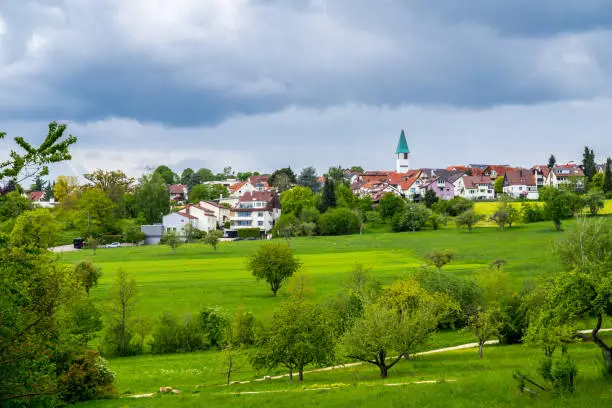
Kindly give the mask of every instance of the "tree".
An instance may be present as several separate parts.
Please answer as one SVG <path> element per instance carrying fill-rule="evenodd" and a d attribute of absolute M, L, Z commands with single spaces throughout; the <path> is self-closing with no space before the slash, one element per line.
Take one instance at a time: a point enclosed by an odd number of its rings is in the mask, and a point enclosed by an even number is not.
<path fill-rule="evenodd" d="M 53 188 L 51 184 L 51 182 L 47 182 L 46 187 L 45 185 L 44 191 L 45 193 L 42 200 L 48 202 L 52 200 L 50 199 L 55 199 L 54 195 L 53 194 Z"/>
<path fill-rule="evenodd" d="M 507 224 L 510 228 L 514 222 L 519 218 L 520 214 L 518 210 L 514 207 L 511 204 L 506 198 L 499 205 L 495 211 L 490 217 L 490 220 L 495 223 L 499 226 L 502 232 Z"/>
<path fill-rule="evenodd" d="M 11 246 L 20 247 L 29 247 L 42 249 L 46 249 L 54 245 L 60 229 L 55 217 L 48 209 L 41 209 L 43 208 L 25 212 L 18 216 L 11 231 L 9 242 Z"/>
<path fill-rule="evenodd" d="M 77 201 L 76 206 L 77 214 L 74 222 L 81 235 L 89 236 L 93 234 L 98 235 L 107 232 L 115 227 L 115 222 L 114 213 L 116 206 L 110 198 L 99 188 L 92 187 L 85 190 Z"/>
<path fill-rule="evenodd" d="M 78 190 L 79 186 L 77 177 L 71 176 L 58 176 L 53 187 L 53 194 L 55 198 L 58 202 L 63 203 L 67 200 L 68 197 Z"/>
<path fill-rule="evenodd" d="M 297 179 L 297 183 L 301 186 L 306 187 L 310 189 L 315 193 L 319 191 L 321 187 L 320 183 L 317 176 L 316 169 L 313 167 L 305 167 L 301 172 Z"/>
<path fill-rule="evenodd" d="M 427 189 L 423 197 L 423 202 L 427 208 L 431 208 L 439 199 L 435 193 L 432 189 Z"/>
<path fill-rule="evenodd" d="M 268 183 L 272 186 L 278 187 L 280 184 L 282 187 L 286 187 L 297 182 L 296 175 L 290 167 L 285 167 L 287 168 L 282 168 L 275 171 L 270 175 L 268 179 Z M 287 177 L 282 177 L 277 180 L 281 175 L 285 175 Z"/>
<path fill-rule="evenodd" d="M 116 345 L 115 350 L 120 355 L 128 355 L 129 333 L 131 322 L 131 315 L 135 308 L 138 293 L 136 283 L 133 278 L 129 277 L 125 270 L 119 269 L 117 277 L 110 290 L 110 317 L 112 324 L 111 330 L 118 336 L 119 343 Z"/>
<path fill-rule="evenodd" d="M 604 174 L 603 189 L 604 193 L 608 193 L 612 192 L 612 158 L 608 157 L 606 161 L 605 170 Z"/>
<path fill-rule="evenodd" d="M 588 182 L 591 182 L 593 177 L 597 172 L 595 160 L 595 156 L 593 150 L 586 146 L 585 146 L 583 154 L 583 159 L 582 166 L 584 174 Z"/>
<path fill-rule="evenodd" d="M 266 367 L 271 368 L 281 365 L 289 369 L 289 379 L 293 380 L 293 371 L 298 370 L 299 382 L 303 381 L 304 368 L 310 364 L 323 364 L 329 362 L 333 355 L 334 347 L 334 340 L 325 318 L 325 314 L 321 307 L 298 300 L 293 299 L 282 305 L 274 314 L 271 330 L 266 340 L 251 361 L 256 369 Z"/>
<path fill-rule="evenodd" d="M 206 168 L 200 168 L 196 173 L 199 178 L 202 182 L 210 181 L 214 181 L 215 180 L 215 176 L 211 170 Z"/>
<path fill-rule="evenodd" d="M 182 171 L 180 178 L 180 183 L 188 186 L 191 181 L 193 176 L 196 174 L 194 170 L 190 168 L 187 168 Z"/>
<path fill-rule="evenodd" d="M 17 185 L 31 177 L 36 176 L 47 176 L 49 173 L 48 165 L 54 163 L 70 160 L 71 156 L 68 148 L 78 140 L 72 134 L 65 138 L 64 135 L 67 125 L 55 122 L 51 122 L 48 126 L 48 134 L 39 146 L 34 146 L 28 142 L 22 137 L 16 137 L 13 139 L 17 146 L 26 152 L 22 154 L 12 149 L 8 152 L 8 158 L 0 163 L 0 182 L 6 182 L 10 181 Z M 6 133 L 0 131 L 0 140 L 6 138 Z"/>
<path fill-rule="evenodd" d="M 496 195 L 498 196 L 503 194 L 503 188 L 504 176 L 499 176 L 495 179 L 494 184 L 494 190 Z"/>
<path fill-rule="evenodd" d="M 325 176 L 332 181 L 333 181 L 334 185 L 344 185 L 348 184 L 348 182 L 345 176 L 345 172 L 343 168 L 341 166 L 338 166 L 334 167 L 330 167 L 326 175 Z"/>
<path fill-rule="evenodd" d="M 238 172 L 236 176 L 239 181 L 247 181 L 253 174 L 253 172 L 249 171 L 245 172 Z"/>
<path fill-rule="evenodd" d="M 584 201 L 590 212 L 593 216 L 597 215 L 600 209 L 603 209 L 605 204 L 605 198 L 604 194 L 596 190 L 592 190 L 587 193 L 584 197 Z"/>
<path fill-rule="evenodd" d="M 391 222 L 393 230 L 397 232 L 406 231 L 410 231 L 414 232 L 421 229 L 426 223 L 429 218 L 431 211 L 423 205 L 412 202 L 404 204 L 402 209 L 395 214 L 392 219 Z"/>
<path fill-rule="evenodd" d="M 43 191 L 45 186 L 45 182 L 44 181 L 40 175 L 36 175 L 36 176 L 33 183 L 32 184 L 29 189 L 31 191 Z"/>
<path fill-rule="evenodd" d="M 211 245 L 215 253 L 217 251 L 217 247 L 219 240 L 223 235 L 222 231 L 216 230 L 211 230 L 213 231 L 209 231 L 204 237 L 203 240 L 206 244 Z"/>
<path fill-rule="evenodd" d="M 444 250 L 442 251 L 438 250 L 434 250 L 425 254 L 425 260 L 427 264 L 437 267 L 438 272 L 441 272 L 442 267 L 451 262 L 454 257 L 454 253 L 450 250 Z"/>
<path fill-rule="evenodd" d="M 182 244 L 182 242 L 177 232 L 170 230 L 172 231 L 167 231 L 162 237 L 160 241 L 161 244 L 167 245 L 172 249 L 172 253 L 174 253 L 176 248 Z"/>
<path fill-rule="evenodd" d="M 121 170 L 107 171 L 99 169 L 92 172 L 93 173 L 84 174 L 84 177 L 91 183 L 93 187 L 103 191 L 106 195 L 113 203 L 118 204 L 126 193 L 132 191 L 135 180 L 127 176 L 124 171 Z"/>
<path fill-rule="evenodd" d="M 364 171 L 363 167 L 359 166 L 351 166 L 350 171 L 352 173 L 357 173 L 361 174 L 365 172 Z"/>
<path fill-rule="evenodd" d="M 0 196 L 0 223 L 7 221 L 16 219 L 19 215 L 28 210 L 32 208 L 31 202 L 27 198 L 22 196 L 19 192 L 15 191 L 11 192 Z"/>
<path fill-rule="evenodd" d="M 258 251 L 249 258 L 248 267 L 257 280 L 264 280 L 269 284 L 274 296 L 275 296 L 285 280 L 291 277 L 294 273 L 298 271 L 301 265 L 299 261 L 294 255 L 292 250 L 287 246 L 274 243 L 265 243 L 260 247 Z"/>
<path fill-rule="evenodd" d="M 87 239 L 87 247 L 93 251 L 94 257 L 96 254 L 96 252 L 99 245 L 99 240 L 96 238 L 92 236 L 89 236 Z"/>
<path fill-rule="evenodd" d="M 487 340 L 498 334 L 502 325 L 500 312 L 498 309 L 490 307 L 479 307 L 476 312 L 469 316 L 468 321 L 468 327 L 476 337 L 478 342 L 479 358 L 483 359 L 483 348 Z"/>
<path fill-rule="evenodd" d="M 122 232 L 124 241 L 137 244 L 145 239 L 145 235 L 141 230 L 140 225 L 136 221 L 132 220 L 125 220 Z"/>
<path fill-rule="evenodd" d="M 333 208 L 336 206 L 336 202 L 335 185 L 333 180 L 325 176 L 325 180 L 323 188 L 321 204 L 321 212 L 324 212 L 331 208 Z"/>
<path fill-rule="evenodd" d="M 227 188 L 221 184 L 196 184 L 192 189 L 190 193 L 189 198 L 190 203 L 197 203 L 201 201 L 212 200 L 217 200 L 221 197 L 229 197 L 229 192 Z"/>
<path fill-rule="evenodd" d="M 176 183 L 178 181 L 178 177 L 168 166 L 164 165 L 160 165 L 154 170 L 153 174 L 158 174 L 164 181 L 167 185 L 171 185 Z"/>
<path fill-rule="evenodd" d="M 90 289 L 98 284 L 98 280 L 101 278 L 102 274 L 101 268 L 90 261 L 82 261 L 75 265 L 74 270 L 76 276 L 79 281 L 85 290 L 86 294 L 89 296 Z"/>
<path fill-rule="evenodd" d="M 556 159 L 554 155 L 552 153 L 548 161 L 548 168 L 551 169 L 556 165 Z"/>
<path fill-rule="evenodd" d="M 572 201 L 571 193 L 566 190 L 558 189 L 550 187 L 550 188 L 542 189 L 541 198 L 545 201 L 544 212 L 548 219 L 552 220 L 557 231 L 561 231 L 561 224 L 563 219 L 572 217 L 571 199 Z"/>
<path fill-rule="evenodd" d="M 294 186 L 294 187 L 282 193 L 280 197 L 283 214 L 292 213 L 297 217 L 299 217 L 303 208 L 310 208 L 314 206 L 314 194 L 310 188 L 302 186 Z"/>
<path fill-rule="evenodd" d="M 456 224 L 458 228 L 467 227 L 469 232 L 473 232 L 472 231 L 473 226 L 477 224 L 484 217 L 480 214 L 478 214 L 472 209 L 465 211 L 460 214 L 456 217 Z"/>
<path fill-rule="evenodd" d="M 387 219 L 391 218 L 395 215 L 398 210 L 402 209 L 404 205 L 404 200 L 398 196 L 390 192 L 387 192 L 380 198 L 378 208 L 380 213 L 383 218 Z"/>
<path fill-rule="evenodd" d="M 336 209 L 331 209 L 319 217 L 318 227 L 321 235 L 346 235 L 360 232 L 361 222 L 358 216 L 352 211 L 346 208 L 334 208 Z"/>
<path fill-rule="evenodd" d="M 166 183 L 158 173 L 152 174 L 144 174 L 140 179 L 135 192 L 135 205 L 137 213 L 148 223 L 160 223 L 164 214 L 170 213 L 170 197 L 168 192 Z"/>
<path fill-rule="evenodd" d="M 393 284 L 382 294 L 379 302 L 366 307 L 363 317 L 355 322 L 354 326 L 341 337 L 340 344 L 340 351 L 344 356 L 378 366 L 382 378 L 386 378 L 389 370 L 399 362 L 402 357 L 411 353 L 424 342 L 436 328 L 440 317 L 450 302 L 444 295 L 432 294 L 426 291 L 415 281 L 399 281 Z"/>

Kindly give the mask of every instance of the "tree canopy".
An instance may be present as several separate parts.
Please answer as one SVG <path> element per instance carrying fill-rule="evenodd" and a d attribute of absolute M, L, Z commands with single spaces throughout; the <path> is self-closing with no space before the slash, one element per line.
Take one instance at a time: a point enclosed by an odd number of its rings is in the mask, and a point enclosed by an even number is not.
<path fill-rule="evenodd" d="M 249 258 L 248 267 L 254 276 L 259 280 L 264 280 L 268 283 L 273 294 L 275 296 L 283 283 L 302 267 L 300 262 L 289 247 L 285 245 L 274 243 L 265 243 Z"/>

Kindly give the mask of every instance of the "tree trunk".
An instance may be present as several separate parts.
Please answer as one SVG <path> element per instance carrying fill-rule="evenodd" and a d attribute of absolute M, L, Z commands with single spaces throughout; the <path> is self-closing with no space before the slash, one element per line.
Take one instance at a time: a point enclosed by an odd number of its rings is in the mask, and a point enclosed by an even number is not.
<path fill-rule="evenodd" d="M 299 382 L 303 382 L 303 368 L 300 368 L 298 372 L 299 374 Z"/>
<path fill-rule="evenodd" d="M 479 341 L 479 358 L 482 359 L 483 357 L 483 351 L 484 341 Z"/>
<path fill-rule="evenodd" d="M 559 220 L 554 220 L 554 223 L 556 231 L 560 231 L 561 229 L 561 221 Z"/>
<path fill-rule="evenodd" d="M 289 367 L 289 378 L 291 382 L 293 379 L 293 371 L 292 367 Z"/>
<path fill-rule="evenodd" d="M 598 333 L 601 328 L 602 323 L 603 319 L 603 314 L 600 313 L 597 317 L 597 321 L 596 326 L 592 332 L 592 337 L 595 344 L 601 349 L 604 360 L 605 367 L 607 371 L 607 373 L 612 374 L 612 347 L 607 346 L 603 341 L 599 338 Z"/>
<path fill-rule="evenodd" d="M 384 362 L 383 363 L 379 365 L 380 373 L 382 379 L 383 377 L 383 379 L 388 377 L 388 369 Z"/>

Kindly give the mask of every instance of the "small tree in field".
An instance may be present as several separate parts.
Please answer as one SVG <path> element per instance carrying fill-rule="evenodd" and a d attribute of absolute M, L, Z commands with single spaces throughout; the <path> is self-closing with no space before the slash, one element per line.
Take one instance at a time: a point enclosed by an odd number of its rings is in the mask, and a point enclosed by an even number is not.
<path fill-rule="evenodd" d="M 75 266 L 75 273 L 78 279 L 83 286 L 88 296 L 90 291 L 91 287 L 96 286 L 100 277 L 102 276 L 101 268 L 95 265 L 90 261 L 82 261 Z"/>
<path fill-rule="evenodd" d="M 468 327 L 476 337 L 478 342 L 479 358 L 483 359 L 483 348 L 487 340 L 496 335 L 497 335 L 502 325 L 502 321 L 501 314 L 497 308 L 485 307 L 479 307 L 468 319 Z"/>
<path fill-rule="evenodd" d="M 434 266 L 438 269 L 438 273 L 441 271 L 442 267 L 451 262 L 454 256 L 453 252 L 449 250 L 445 250 L 441 251 L 439 250 L 435 250 L 425 254 L 425 260 L 427 264 Z"/>
<path fill-rule="evenodd" d="M 128 351 L 130 324 L 132 323 L 131 316 L 135 307 L 137 291 L 136 283 L 133 278 L 130 278 L 125 270 L 120 269 L 117 278 L 110 290 L 111 303 L 110 312 L 110 316 L 112 327 L 109 329 L 114 332 L 120 343 L 113 346 L 119 355 L 127 355 Z"/>
<path fill-rule="evenodd" d="M 96 252 L 99 245 L 99 241 L 95 237 L 91 236 L 87 239 L 87 244 L 88 248 L 93 250 L 93 254 L 96 255 Z"/>
<path fill-rule="evenodd" d="M 215 252 L 216 252 L 218 243 L 220 238 L 224 235 L 223 234 L 222 232 L 218 230 L 212 230 L 207 233 L 203 240 L 206 244 L 211 245 L 214 251 Z"/>
<path fill-rule="evenodd" d="M 167 245 L 172 249 L 172 253 L 174 253 L 176 248 L 182 244 L 182 242 L 179 236 L 176 231 L 167 231 L 163 236 L 160 242 L 161 243 Z"/>
<path fill-rule="evenodd" d="M 472 232 L 473 226 L 477 224 L 478 222 L 482 220 L 482 215 L 478 214 L 473 210 L 470 209 L 463 212 L 456 217 L 456 224 L 458 228 L 467 227 L 469 232 Z"/>
<path fill-rule="evenodd" d="M 604 208 L 605 198 L 604 194 L 599 191 L 593 190 L 586 194 L 584 198 L 586 206 L 589 208 L 590 213 L 594 216 L 598 214 L 599 210 Z"/>
<path fill-rule="evenodd" d="M 270 285 L 270 288 L 275 296 L 285 280 L 289 278 L 299 269 L 301 265 L 299 261 L 288 246 L 274 243 L 264 243 L 257 252 L 250 257 L 248 264 L 249 269 L 258 280 L 263 279 Z"/>

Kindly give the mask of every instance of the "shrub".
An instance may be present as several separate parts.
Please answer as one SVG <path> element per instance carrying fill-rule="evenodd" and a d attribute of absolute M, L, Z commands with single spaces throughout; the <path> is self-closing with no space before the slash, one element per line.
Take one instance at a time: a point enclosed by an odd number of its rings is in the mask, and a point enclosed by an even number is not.
<path fill-rule="evenodd" d="M 298 223 L 296 216 L 292 213 L 287 213 L 281 215 L 276 222 L 272 230 L 272 234 L 275 236 L 279 236 L 294 235 L 297 229 Z"/>
<path fill-rule="evenodd" d="M 473 210 L 466 210 L 457 216 L 455 221 L 458 228 L 467 227 L 469 232 L 471 232 L 473 227 L 484 217 L 482 215 L 478 214 Z"/>
<path fill-rule="evenodd" d="M 357 215 L 348 209 L 344 208 L 337 208 L 335 209 L 331 209 L 319 218 L 319 230 L 322 235 L 345 235 L 359 232 L 361 223 Z"/>
<path fill-rule="evenodd" d="M 537 204 L 530 204 L 523 202 L 521 208 L 521 213 L 523 222 L 528 223 L 532 223 L 542 221 L 546 219 L 544 211 L 542 207 Z"/>
<path fill-rule="evenodd" d="M 523 304 L 523 296 L 516 294 L 514 294 L 508 298 L 501 301 L 501 308 L 502 324 L 498 332 L 500 343 L 505 344 L 517 344 L 522 343 L 523 336 L 525 335 L 529 323 L 527 313 L 527 309 Z"/>
<path fill-rule="evenodd" d="M 259 228 L 245 228 L 243 229 L 238 229 L 237 234 L 238 237 L 243 238 L 247 238 L 251 237 L 258 238 L 261 236 L 261 232 Z"/>
<path fill-rule="evenodd" d="M 228 319 L 222 311 L 220 307 L 212 308 L 208 307 L 200 312 L 199 318 L 202 329 L 205 335 L 206 335 L 211 346 L 216 347 L 221 347 L 223 338 L 223 332 L 229 323 Z"/>
<path fill-rule="evenodd" d="M 94 399 L 107 398 L 115 396 L 117 392 L 113 384 L 115 377 L 115 373 L 108 368 L 106 360 L 100 356 L 99 352 L 90 350 L 80 357 L 75 359 L 67 371 L 60 379 L 60 388 L 62 391 L 62 399 L 67 402 L 72 403 Z"/>
<path fill-rule="evenodd" d="M 421 229 L 427 221 L 431 213 L 424 205 L 413 203 L 407 203 L 402 210 L 397 212 L 392 219 L 392 229 L 397 232 L 408 231 L 416 231 Z"/>
<path fill-rule="evenodd" d="M 468 199 L 458 196 L 448 201 L 448 214 L 452 216 L 457 216 L 466 211 L 474 208 L 474 202 Z"/>
<path fill-rule="evenodd" d="M 151 347 L 151 351 L 155 354 L 174 353 L 189 352 L 206 349 L 205 335 L 198 319 L 192 318 L 188 318 L 181 322 L 172 314 L 166 313 L 158 320 L 152 336 Z"/>
<path fill-rule="evenodd" d="M 374 225 L 378 225 L 382 223 L 384 221 L 383 220 L 379 212 L 375 211 L 367 211 L 366 213 L 365 211 L 365 216 L 366 222 Z"/>
<path fill-rule="evenodd" d="M 574 392 L 574 384 L 575 378 L 578 373 L 577 367 L 575 363 L 569 359 L 568 355 L 565 355 L 554 361 L 550 372 L 552 379 L 555 391 L 560 392 Z"/>
<path fill-rule="evenodd" d="M 379 201 L 378 209 L 382 217 L 386 219 L 391 218 L 400 210 L 403 208 L 404 200 L 398 196 L 390 192 L 383 195 Z"/>
<path fill-rule="evenodd" d="M 122 233 L 123 233 L 123 241 L 131 243 L 137 243 L 144 240 L 145 236 L 137 222 L 134 220 L 127 220 L 124 225 Z"/>

